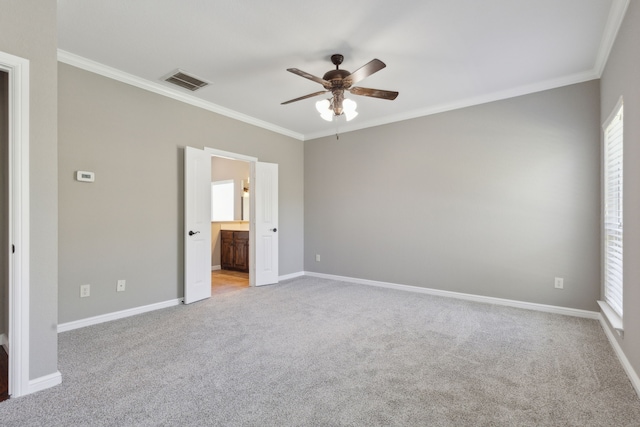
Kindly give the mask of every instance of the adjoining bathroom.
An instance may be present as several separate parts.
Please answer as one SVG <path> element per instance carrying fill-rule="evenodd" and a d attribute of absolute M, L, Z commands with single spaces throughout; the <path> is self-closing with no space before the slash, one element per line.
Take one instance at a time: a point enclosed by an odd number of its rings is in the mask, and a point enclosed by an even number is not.
<path fill-rule="evenodd" d="M 212 294 L 220 294 L 249 286 L 249 261 L 250 247 L 249 230 L 250 224 L 249 220 L 250 166 L 248 162 L 228 159 L 214 156 L 211 161 L 212 215 L 211 223 L 212 247 L 211 254 Z"/>

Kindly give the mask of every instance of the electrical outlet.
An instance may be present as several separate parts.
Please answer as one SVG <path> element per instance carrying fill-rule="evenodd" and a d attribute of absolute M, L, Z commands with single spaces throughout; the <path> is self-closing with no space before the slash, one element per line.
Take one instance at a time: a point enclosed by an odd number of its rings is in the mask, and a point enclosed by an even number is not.
<path fill-rule="evenodd" d="M 563 289 L 563 278 L 556 277 L 554 283 L 554 287 L 557 289 Z"/>
<path fill-rule="evenodd" d="M 320 254 L 316 254 L 316 257 L 315 258 L 316 262 L 320 262 L 321 261 L 321 257 Z"/>
<path fill-rule="evenodd" d="M 126 284 L 126 280 L 122 279 L 117 281 L 117 292 L 121 292 L 125 291 Z"/>
<path fill-rule="evenodd" d="M 82 298 L 91 296 L 90 295 L 90 284 L 80 285 L 80 297 Z"/>

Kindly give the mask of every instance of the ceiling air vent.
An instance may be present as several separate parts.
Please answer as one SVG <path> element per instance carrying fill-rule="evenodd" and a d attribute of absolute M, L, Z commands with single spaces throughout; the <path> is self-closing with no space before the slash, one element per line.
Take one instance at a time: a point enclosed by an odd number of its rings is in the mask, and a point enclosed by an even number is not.
<path fill-rule="evenodd" d="M 200 89 L 210 84 L 192 75 L 190 75 L 179 69 L 162 78 L 167 82 L 171 83 L 191 91 L 195 91 Z"/>

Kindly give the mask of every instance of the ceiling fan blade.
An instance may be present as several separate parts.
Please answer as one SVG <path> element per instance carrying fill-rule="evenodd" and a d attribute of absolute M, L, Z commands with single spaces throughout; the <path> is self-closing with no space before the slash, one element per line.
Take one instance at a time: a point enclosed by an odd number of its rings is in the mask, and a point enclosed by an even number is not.
<path fill-rule="evenodd" d="M 399 93 L 400 92 L 375 89 L 359 87 L 353 87 L 348 89 L 351 94 L 357 95 L 366 96 L 384 99 L 391 100 L 395 100 Z"/>
<path fill-rule="evenodd" d="M 323 91 L 321 91 L 313 93 L 303 96 L 280 103 L 283 105 L 295 102 L 301 100 L 309 98 L 323 94 L 329 92 L 325 90 Z"/>
<path fill-rule="evenodd" d="M 288 68 L 287 71 L 321 84 L 327 88 L 327 84 L 330 88 L 331 84 L 331 83 L 321 78 L 315 76 L 303 71 L 296 68 Z"/>
<path fill-rule="evenodd" d="M 353 85 L 367 77 L 382 69 L 386 67 L 385 63 L 377 59 L 373 59 L 373 60 L 363 66 L 352 73 L 348 76 L 344 78 L 345 85 Z"/>

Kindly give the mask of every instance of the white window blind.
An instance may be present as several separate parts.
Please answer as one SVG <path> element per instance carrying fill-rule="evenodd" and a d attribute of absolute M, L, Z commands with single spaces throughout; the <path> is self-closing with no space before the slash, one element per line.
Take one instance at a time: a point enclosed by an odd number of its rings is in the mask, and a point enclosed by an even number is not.
<path fill-rule="evenodd" d="M 604 242 L 605 246 L 604 261 L 604 300 L 622 319 L 623 309 L 623 165 L 623 105 L 621 100 L 612 114 L 604 125 Z"/>

